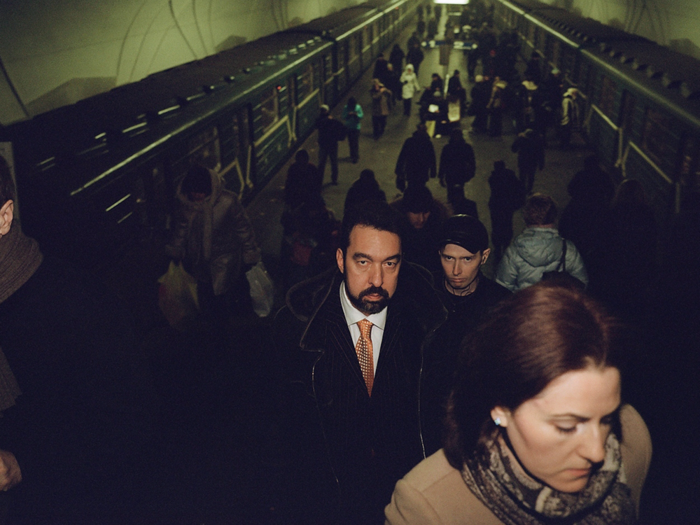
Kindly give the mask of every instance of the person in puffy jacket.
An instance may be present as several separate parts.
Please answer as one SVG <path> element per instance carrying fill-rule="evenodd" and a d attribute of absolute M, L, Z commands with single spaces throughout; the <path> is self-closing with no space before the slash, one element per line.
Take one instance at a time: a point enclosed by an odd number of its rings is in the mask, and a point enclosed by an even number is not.
<path fill-rule="evenodd" d="M 179 207 L 172 233 L 172 238 L 166 248 L 167 254 L 175 260 L 181 260 L 186 270 L 198 280 L 197 292 L 201 309 L 222 321 L 229 310 L 244 313 L 253 312 L 245 272 L 261 260 L 261 252 L 256 240 L 252 225 L 243 206 L 234 192 L 226 189 L 218 173 L 199 164 L 191 166 L 176 191 Z"/>
<path fill-rule="evenodd" d="M 512 291 L 517 291 L 532 285 L 540 281 L 544 273 L 557 271 L 562 256 L 564 241 L 566 244 L 565 271 L 584 284 L 588 285 L 588 277 L 582 258 L 573 243 L 560 236 L 554 224 L 557 216 L 557 206 L 550 196 L 540 193 L 535 193 L 527 199 L 523 212 L 526 228 L 509 246 L 498 266 L 496 276 L 496 282 Z"/>
<path fill-rule="evenodd" d="M 416 90 L 420 90 L 421 87 L 418 81 L 417 75 L 414 71 L 414 66 L 411 64 L 407 64 L 400 78 L 400 82 L 402 86 L 402 96 L 405 116 L 410 116 L 410 111 L 413 97 Z"/>

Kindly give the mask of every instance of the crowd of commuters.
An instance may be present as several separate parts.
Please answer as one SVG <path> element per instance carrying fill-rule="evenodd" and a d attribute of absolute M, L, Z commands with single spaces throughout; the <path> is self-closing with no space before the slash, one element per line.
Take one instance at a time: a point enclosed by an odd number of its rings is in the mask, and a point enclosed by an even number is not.
<path fill-rule="evenodd" d="M 564 91 L 558 70 L 545 71 L 537 54 L 530 56 L 521 79 L 516 67 L 517 42 L 510 33 L 495 34 L 484 2 L 475 1 L 460 19 L 460 27 L 469 26 L 479 46 L 466 52 L 469 92 L 456 70 L 446 82 L 436 72 L 424 90 L 418 80 L 423 40 L 437 37 L 443 12 L 436 6 L 421 6 L 417 28 L 405 51 L 396 43 L 388 60 L 378 56 L 365 109 L 350 96 L 336 119 L 324 105 L 317 118 L 318 166 L 304 149 L 297 151 L 285 177 L 278 286 L 285 293 L 260 340 L 275 362 L 267 369 L 277 382 L 274 434 L 287 467 L 281 475 L 289 522 L 309 524 L 538 523 L 634 523 L 639 517 L 641 493 L 651 461 L 651 438 L 642 416 L 622 397 L 621 376 L 642 367 L 628 364 L 633 346 L 626 323 L 641 323 L 662 286 L 680 303 L 674 313 L 692 323 L 692 314 L 680 307 L 699 286 L 687 267 L 699 261 L 691 239 L 697 225 L 698 203 L 689 199 L 673 230 L 675 242 L 689 249 L 664 264 L 685 277 L 688 287 L 647 277 L 661 268 L 648 260 L 657 236 L 656 218 L 640 183 L 630 178 L 617 185 L 593 156 L 567 185 L 571 200 L 561 213 L 553 197 L 534 191 L 536 171 L 544 169 L 548 129 L 556 127 L 561 147 L 570 148 L 583 111 L 576 89 Z M 15 497 L 0 500 L 0 523 L 103 523 L 105 514 L 120 522 L 119 503 L 134 496 L 129 466 L 141 460 L 152 437 L 152 386 L 129 314 L 114 297 L 66 263 L 45 256 L 14 220 L 14 191 L 7 163 L 0 161 L 0 489 Z M 248 272 L 261 262 L 261 249 L 243 205 L 214 169 L 196 163 L 185 172 L 175 191 L 176 209 L 165 253 L 194 278 L 203 325 L 222 349 L 231 318 L 251 316 L 253 310 Z M 373 169 L 364 168 L 346 192 L 341 222 L 324 200 L 324 165 L 331 163 L 331 187 L 344 182 L 339 163 L 339 143 L 347 138 L 351 164 L 360 163 L 361 119 L 371 113 L 373 140 L 380 140 L 399 99 L 407 118 L 421 89 L 419 122 L 399 151 L 394 171 L 397 197 L 389 199 Z M 464 186 L 477 176 L 476 158 L 466 119 L 474 134 L 504 135 L 504 118 L 512 116 L 519 177 L 499 159 L 488 177 L 491 238 Z M 513 216 L 521 209 L 526 228 L 514 238 Z M 435 178 L 446 191 L 445 200 L 433 194 L 427 184 Z M 488 260 L 494 268 L 492 280 L 483 269 Z M 439 152 L 434 139 L 450 137 Z"/>

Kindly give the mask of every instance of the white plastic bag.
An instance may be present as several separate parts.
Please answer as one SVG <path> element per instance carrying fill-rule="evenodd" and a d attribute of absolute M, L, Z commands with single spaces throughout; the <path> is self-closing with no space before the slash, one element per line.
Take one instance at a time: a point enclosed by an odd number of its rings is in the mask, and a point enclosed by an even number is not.
<path fill-rule="evenodd" d="M 272 311 L 275 295 L 273 282 L 261 261 L 256 264 L 253 268 L 246 272 L 246 277 L 250 286 L 250 293 L 255 313 L 260 317 L 267 317 Z"/>

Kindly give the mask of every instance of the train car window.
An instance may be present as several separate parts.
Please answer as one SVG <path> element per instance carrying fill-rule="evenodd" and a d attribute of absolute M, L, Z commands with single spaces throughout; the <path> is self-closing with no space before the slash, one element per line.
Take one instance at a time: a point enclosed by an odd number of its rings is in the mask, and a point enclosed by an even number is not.
<path fill-rule="evenodd" d="M 370 25 L 366 25 L 363 27 L 362 38 L 362 43 L 363 49 L 369 46 L 372 42 L 371 27 Z"/>
<path fill-rule="evenodd" d="M 630 92 L 625 90 L 623 93 L 621 106 L 620 117 L 617 124 L 629 133 L 632 127 L 635 104 L 636 104 L 636 99 Z"/>
<path fill-rule="evenodd" d="M 679 181 L 683 188 L 684 193 L 687 193 L 700 191 L 700 139 L 689 136 L 684 139 L 683 152 L 679 176 Z"/>
<path fill-rule="evenodd" d="M 296 95 L 297 92 L 295 86 L 295 81 L 294 76 L 290 76 L 287 80 L 286 84 L 287 86 L 288 99 L 290 107 L 295 107 L 298 102 Z"/>
<path fill-rule="evenodd" d="M 279 97 L 277 88 L 274 86 L 264 92 L 261 98 L 261 106 L 262 120 L 261 125 L 263 134 L 279 120 Z"/>
<path fill-rule="evenodd" d="M 217 126 L 213 126 L 189 138 L 186 142 L 185 146 L 186 148 L 184 156 L 176 160 L 173 164 L 173 171 L 174 179 L 177 183 L 185 174 L 191 165 L 199 163 L 211 169 L 218 170 L 221 168 L 221 150 L 218 130 Z"/>
<path fill-rule="evenodd" d="M 617 87 L 614 81 L 609 78 L 609 77 L 602 75 L 600 85 L 600 91 L 598 99 L 598 107 L 605 115 L 614 120 L 615 98 Z"/>
<path fill-rule="evenodd" d="M 662 170 L 667 165 L 667 161 L 674 156 L 673 151 L 674 151 L 673 144 L 677 145 L 672 132 L 673 122 L 672 118 L 663 113 L 652 108 L 646 108 L 645 114 L 641 148 Z"/>
<path fill-rule="evenodd" d="M 536 34 L 537 27 L 533 22 L 529 21 L 527 23 L 527 38 L 528 42 L 534 45 L 536 41 L 535 42 Z"/>
<path fill-rule="evenodd" d="M 312 63 L 308 63 L 304 68 L 303 72 L 299 75 L 297 80 L 298 92 L 298 102 L 305 100 L 314 90 L 315 81 L 314 78 L 314 68 Z"/>
<path fill-rule="evenodd" d="M 563 65 L 561 61 L 561 42 L 554 38 L 550 38 L 551 47 L 549 54 L 550 60 L 555 67 L 561 68 Z M 571 71 L 568 67 L 565 71 Z"/>
<path fill-rule="evenodd" d="M 379 26 L 379 21 L 374 22 L 373 31 L 374 38 L 379 38 L 381 34 L 380 25 Z"/>
<path fill-rule="evenodd" d="M 358 58 L 360 53 L 360 40 L 359 35 L 357 33 L 350 36 L 348 51 L 348 63 L 350 63 Z"/>

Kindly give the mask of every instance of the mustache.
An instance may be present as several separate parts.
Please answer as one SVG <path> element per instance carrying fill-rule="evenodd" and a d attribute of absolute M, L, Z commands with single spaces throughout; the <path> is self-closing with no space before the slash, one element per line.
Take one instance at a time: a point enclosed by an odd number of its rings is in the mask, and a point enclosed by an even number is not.
<path fill-rule="evenodd" d="M 362 299 L 368 295 L 376 294 L 381 296 L 382 298 L 387 299 L 390 297 L 387 291 L 380 287 L 372 286 L 362 291 L 359 295 L 359 299 Z"/>

